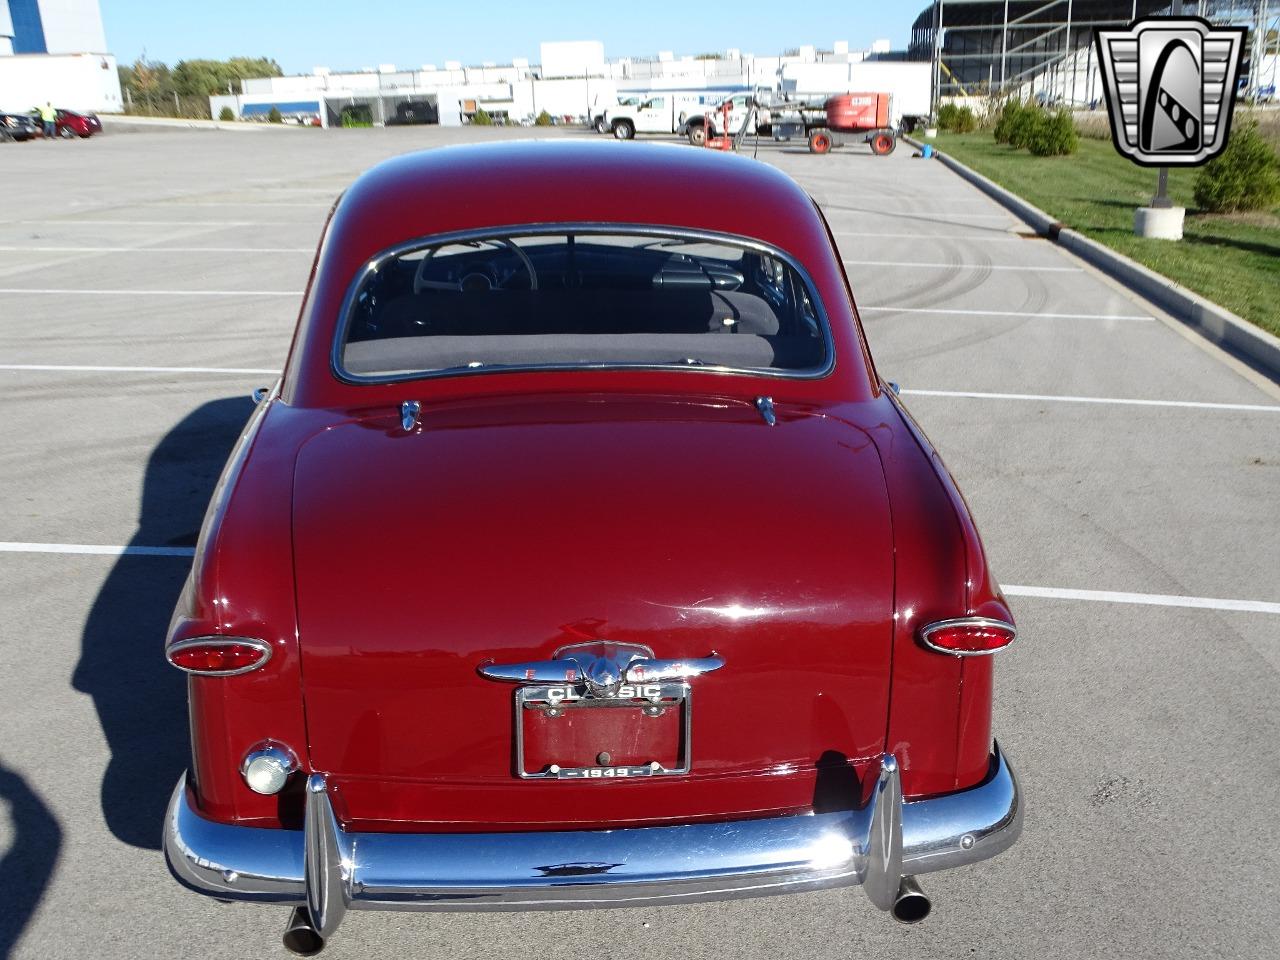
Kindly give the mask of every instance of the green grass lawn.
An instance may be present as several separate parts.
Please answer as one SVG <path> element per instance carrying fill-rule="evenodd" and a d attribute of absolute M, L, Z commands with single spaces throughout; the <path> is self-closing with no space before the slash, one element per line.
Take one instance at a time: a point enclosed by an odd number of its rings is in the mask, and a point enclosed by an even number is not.
<path fill-rule="evenodd" d="M 1168 190 L 1175 203 L 1188 208 L 1182 242 L 1137 238 L 1133 233 L 1134 207 L 1148 204 L 1155 190 L 1157 171 L 1139 167 L 1118 155 L 1109 141 L 1081 138 L 1079 153 L 1068 157 L 1040 158 L 995 142 L 989 131 L 970 134 L 939 134 L 937 148 L 1007 188 L 1067 225 L 1158 271 L 1267 330 L 1280 336 L 1280 208 L 1258 213 L 1222 215 L 1195 211 L 1192 191 L 1196 170 L 1171 169 Z"/>

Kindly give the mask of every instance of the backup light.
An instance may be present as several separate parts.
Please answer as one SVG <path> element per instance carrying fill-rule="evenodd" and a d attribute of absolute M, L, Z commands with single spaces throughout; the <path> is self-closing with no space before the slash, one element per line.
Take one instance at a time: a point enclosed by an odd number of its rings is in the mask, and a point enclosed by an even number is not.
<path fill-rule="evenodd" d="M 1016 629 L 1011 623 L 984 617 L 968 617 L 935 622 L 922 628 L 921 639 L 926 646 L 938 652 L 958 656 L 989 655 L 1009 645 L 1016 638 Z"/>
<path fill-rule="evenodd" d="M 169 645 L 166 650 L 166 658 L 174 666 L 189 673 L 207 676 L 227 676 L 245 673 L 261 667 L 271 658 L 271 646 L 264 641 L 252 638 L 224 637 L 200 637 L 180 641 Z"/>
<path fill-rule="evenodd" d="M 264 795 L 272 795 L 278 793 L 283 788 L 289 777 L 298 767 L 296 756 L 289 748 L 277 743 L 266 741 L 256 746 L 245 756 L 241 766 L 241 773 L 248 787 L 255 792 Z"/>

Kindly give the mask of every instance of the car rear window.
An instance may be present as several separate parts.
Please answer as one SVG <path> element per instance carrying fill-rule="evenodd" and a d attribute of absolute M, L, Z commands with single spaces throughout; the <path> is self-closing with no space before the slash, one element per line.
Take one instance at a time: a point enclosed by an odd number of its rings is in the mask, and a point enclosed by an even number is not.
<path fill-rule="evenodd" d="M 826 318 L 811 283 L 784 254 L 743 239 L 667 232 L 558 228 L 553 231 L 509 232 L 426 241 L 375 259 L 351 295 L 334 354 L 336 373 L 352 381 L 381 381 L 439 375 L 550 368 L 617 367 L 710 369 L 797 376 L 818 376 L 831 366 L 831 341 Z"/>

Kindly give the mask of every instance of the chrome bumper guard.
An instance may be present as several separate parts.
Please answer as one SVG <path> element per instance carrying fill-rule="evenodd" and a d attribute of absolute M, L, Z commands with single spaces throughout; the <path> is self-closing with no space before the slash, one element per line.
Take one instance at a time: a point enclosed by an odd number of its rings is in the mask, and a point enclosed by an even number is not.
<path fill-rule="evenodd" d="M 328 938 L 349 909 L 436 910 L 522 910 L 604 907 L 736 898 L 861 884 L 876 907 L 889 910 L 903 876 L 946 869 L 990 858 L 1008 848 L 1022 832 L 1023 806 L 1016 777 L 997 746 L 986 781 L 976 787 L 920 801 L 903 802 L 897 761 L 886 753 L 871 800 L 859 810 L 750 820 L 608 830 L 462 834 L 346 833 L 337 822 L 322 774 L 309 777 L 303 831 L 227 825 L 205 820 L 191 808 L 184 778 L 174 791 L 166 816 L 164 850 L 171 870 L 183 884 L 216 898 L 305 905 L 316 930 Z"/>

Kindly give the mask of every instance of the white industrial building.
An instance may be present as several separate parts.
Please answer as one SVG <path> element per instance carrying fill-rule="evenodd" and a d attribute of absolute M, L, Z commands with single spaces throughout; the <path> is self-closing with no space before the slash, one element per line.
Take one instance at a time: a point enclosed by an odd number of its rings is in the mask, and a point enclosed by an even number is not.
<path fill-rule="evenodd" d="M 242 118 L 260 118 L 274 106 L 285 116 L 318 117 L 325 126 L 342 124 L 344 116 L 358 115 L 374 123 L 395 123 L 423 115 L 443 125 L 459 125 L 481 108 L 495 118 L 515 121 L 535 117 L 544 110 L 553 116 L 580 118 L 595 114 L 629 92 L 669 90 L 739 91 L 760 87 L 798 93 L 858 87 L 871 58 L 879 69 L 920 69 L 921 65 L 875 60 L 887 51 L 888 42 L 878 42 L 870 52 L 850 51 L 847 43 L 836 43 L 830 53 L 803 46 L 795 55 L 760 57 L 731 50 L 719 58 L 676 57 L 666 51 L 651 59 L 606 60 L 603 45 L 596 40 L 541 43 L 539 65 L 516 59 L 511 65 L 467 67 L 453 61 L 404 71 L 387 64 L 376 70 L 341 73 L 318 67 L 312 74 L 244 80 L 242 95 L 210 97 L 211 114 L 217 118 L 225 106 Z"/>
<path fill-rule="evenodd" d="M 122 110 L 122 98 L 115 58 L 108 51 L 98 0 L 0 0 L 0 110 L 23 111 L 47 101 L 71 109 L 109 112 Z"/>

